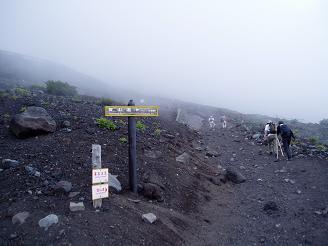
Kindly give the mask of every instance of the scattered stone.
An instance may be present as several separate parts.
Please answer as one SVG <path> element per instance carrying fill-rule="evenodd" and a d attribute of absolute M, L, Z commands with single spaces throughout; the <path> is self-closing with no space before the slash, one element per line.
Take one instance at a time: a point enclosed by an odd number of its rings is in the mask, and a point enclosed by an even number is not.
<path fill-rule="evenodd" d="M 80 194 L 80 192 L 70 192 L 68 196 L 70 198 L 76 197 L 76 196 Z"/>
<path fill-rule="evenodd" d="M 77 211 L 84 211 L 85 209 L 84 203 L 83 202 L 73 203 L 75 202 L 70 202 L 70 211 L 74 212 Z"/>
<path fill-rule="evenodd" d="M 226 173 L 225 176 L 226 180 L 233 182 L 233 183 L 238 184 L 242 183 L 246 181 L 246 178 L 239 172 L 235 170 L 234 169 L 229 167 L 229 168 L 226 169 Z"/>
<path fill-rule="evenodd" d="M 159 201 L 163 201 L 163 196 L 161 188 L 157 185 L 152 183 L 145 183 L 142 188 L 142 192 L 143 196 L 144 196 L 150 199 Z"/>
<path fill-rule="evenodd" d="M 68 193 L 70 192 L 72 188 L 72 184 L 70 182 L 66 181 L 59 181 L 54 187 L 54 191 L 60 193 L 60 192 L 64 193 Z"/>
<path fill-rule="evenodd" d="M 62 127 L 65 128 L 69 128 L 71 125 L 70 121 L 65 120 L 65 121 L 62 122 Z"/>
<path fill-rule="evenodd" d="M 216 151 L 212 150 L 211 151 L 207 151 L 206 154 L 206 156 L 211 157 L 218 157 L 219 155 L 220 154 Z"/>
<path fill-rule="evenodd" d="M 266 203 L 265 204 L 263 208 L 263 210 L 270 214 L 271 213 L 275 211 L 279 211 L 278 205 L 273 201 L 270 201 Z"/>
<path fill-rule="evenodd" d="M 19 212 L 21 213 L 17 213 L 14 217 L 13 215 L 12 222 L 13 224 L 17 224 L 19 223 L 20 225 L 24 223 L 25 221 L 29 216 L 30 215 L 29 212 Z"/>
<path fill-rule="evenodd" d="M 3 159 L 2 162 L 2 168 L 6 169 L 11 168 L 15 168 L 19 166 L 20 164 L 20 162 L 15 160 L 9 159 Z"/>
<path fill-rule="evenodd" d="M 109 173 L 109 178 L 108 176 L 109 180 L 109 187 L 114 188 L 116 192 L 121 192 L 122 189 L 120 181 L 116 178 L 118 177 L 117 175 L 113 175 Z"/>
<path fill-rule="evenodd" d="M 167 133 L 167 134 L 162 135 L 166 138 L 170 139 L 174 139 L 176 137 L 174 135 L 170 134 Z"/>
<path fill-rule="evenodd" d="M 297 195 L 298 194 L 301 194 L 302 193 L 301 190 L 296 190 Z"/>
<path fill-rule="evenodd" d="M 295 184 L 296 182 L 296 181 L 289 179 L 285 179 L 283 180 L 287 183 Z"/>
<path fill-rule="evenodd" d="M 188 164 L 190 160 L 190 155 L 188 153 L 184 152 L 184 153 L 177 157 L 176 156 L 176 161 L 184 164 Z"/>
<path fill-rule="evenodd" d="M 137 203 L 141 202 L 141 200 L 136 199 L 132 199 L 128 198 L 128 200 L 132 202 Z"/>
<path fill-rule="evenodd" d="M 51 214 L 49 215 L 44 218 L 40 220 L 39 221 L 39 226 L 45 228 L 45 230 L 49 230 L 47 229 L 54 224 L 58 223 L 58 216 L 54 214 Z"/>
<path fill-rule="evenodd" d="M 24 138 L 37 135 L 46 133 L 55 132 L 56 128 L 56 123 L 47 112 L 44 108 L 32 106 L 31 107 L 27 107 L 26 111 L 22 113 L 16 114 L 13 118 L 10 123 L 10 128 L 13 133 L 19 138 Z"/>
<path fill-rule="evenodd" d="M 200 151 L 204 150 L 203 149 L 202 147 L 196 147 L 195 150 Z"/>
<path fill-rule="evenodd" d="M 146 213 L 148 214 L 143 214 L 142 217 L 143 221 L 147 222 L 148 223 L 153 224 L 157 219 L 156 215 L 155 215 L 152 213 Z"/>
<path fill-rule="evenodd" d="M 40 172 L 35 168 L 31 165 L 30 164 L 26 166 L 25 165 L 25 169 L 28 174 L 28 175 L 32 176 L 36 176 L 40 174 Z"/>
<path fill-rule="evenodd" d="M 274 171 L 276 172 L 274 173 L 286 173 L 287 171 L 284 166 L 282 169 Z"/>
<path fill-rule="evenodd" d="M 162 152 L 160 151 L 153 151 L 145 150 L 144 154 L 145 154 L 146 157 L 156 159 L 161 157 L 162 156 Z"/>
<path fill-rule="evenodd" d="M 259 133 L 255 134 L 251 137 L 254 139 L 259 139 L 261 136 L 261 134 Z"/>

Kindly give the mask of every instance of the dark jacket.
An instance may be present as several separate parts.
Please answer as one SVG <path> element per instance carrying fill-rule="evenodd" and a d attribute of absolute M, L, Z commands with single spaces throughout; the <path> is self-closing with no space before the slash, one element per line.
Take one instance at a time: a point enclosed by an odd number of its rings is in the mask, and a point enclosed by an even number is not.
<path fill-rule="evenodd" d="M 277 135 L 281 135 L 281 137 L 286 138 L 284 137 L 288 138 L 291 138 L 295 139 L 295 137 L 291 129 L 285 124 L 280 124 L 279 126 L 278 124 L 277 131 Z"/>

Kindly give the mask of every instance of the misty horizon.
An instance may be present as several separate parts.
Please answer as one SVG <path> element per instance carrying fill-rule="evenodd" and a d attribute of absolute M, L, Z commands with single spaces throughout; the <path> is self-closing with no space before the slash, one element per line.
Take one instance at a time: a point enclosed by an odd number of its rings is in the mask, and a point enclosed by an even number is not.
<path fill-rule="evenodd" d="M 236 3 L 221 1 L 167 1 L 163 2 L 133 1 L 120 2 L 108 1 L 85 2 L 77 1 L 31 1 L 27 2 L 11 1 L 1 1 L 0 6 L 0 49 L 15 52 L 56 62 L 120 88 L 127 88 L 153 96 L 159 96 L 235 110 L 242 113 L 267 115 L 310 122 L 317 122 L 328 117 L 327 111 L 324 106 L 328 104 L 327 92 L 328 88 L 328 34 L 326 10 L 328 6 L 324 1 L 290 0 L 280 1 L 240 1 Z"/>

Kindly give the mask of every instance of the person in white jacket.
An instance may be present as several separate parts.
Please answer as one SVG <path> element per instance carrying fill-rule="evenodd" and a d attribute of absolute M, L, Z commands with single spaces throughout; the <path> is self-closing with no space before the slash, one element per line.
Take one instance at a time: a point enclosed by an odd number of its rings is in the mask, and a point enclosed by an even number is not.
<path fill-rule="evenodd" d="M 264 133 L 264 140 L 267 145 L 268 145 L 269 153 L 271 154 L 275 152 L 276 152 L 277 148 L 276 144 L 276 140 L 275 142 L 277 136 L 276 133 L 277 133 L 275 124 L 270 120 L 269 120 L 265 126 Z"/>
<path fill-rule="evenodd" d="M 210 128 L 214 128 L 215 126 L 215 121 L 214 123 L 215 120 L 213 116 L 211 115 L 208 120 L 209 122 L 209 124 Z"/>

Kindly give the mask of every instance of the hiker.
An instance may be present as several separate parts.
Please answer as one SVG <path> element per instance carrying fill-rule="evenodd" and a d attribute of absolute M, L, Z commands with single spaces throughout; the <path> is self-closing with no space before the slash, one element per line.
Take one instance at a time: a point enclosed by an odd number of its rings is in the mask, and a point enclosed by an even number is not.
<path fill-rule="evenodd" d="M 281 136 L 283 145 L 284 151 L 287 156 L 288 160 L 291 160 L 292 155 L 291 154 L 290 147 L 291 139 L 292 137 L 294 141 L 295 139 L 295 137 L 292 131 L 283 121 L 279 121 L 278 124 L 277 131 L 277 135 L 279 135 Z"/>
<path fill-rule="evenodd" d="M 277 133 L 275 124 L 270 120 L 269 119 L 265 126 L 264 135 L 264 142 L 268 145 L 269 153 L 270 155 L 277 151 L 276 141 Z"/>
<path fill-rule="evenodd" d="M 209 122 L 209 124 L 210 128 L 214 128 L 215 126 L 214 117 L 211 115 L 208 120 Z"/>
<path fill-rule="evenodd" d="M 226 128 L 227 126 L 226 117 L 224 114 L 221 118 L 222 128 Z"/>

